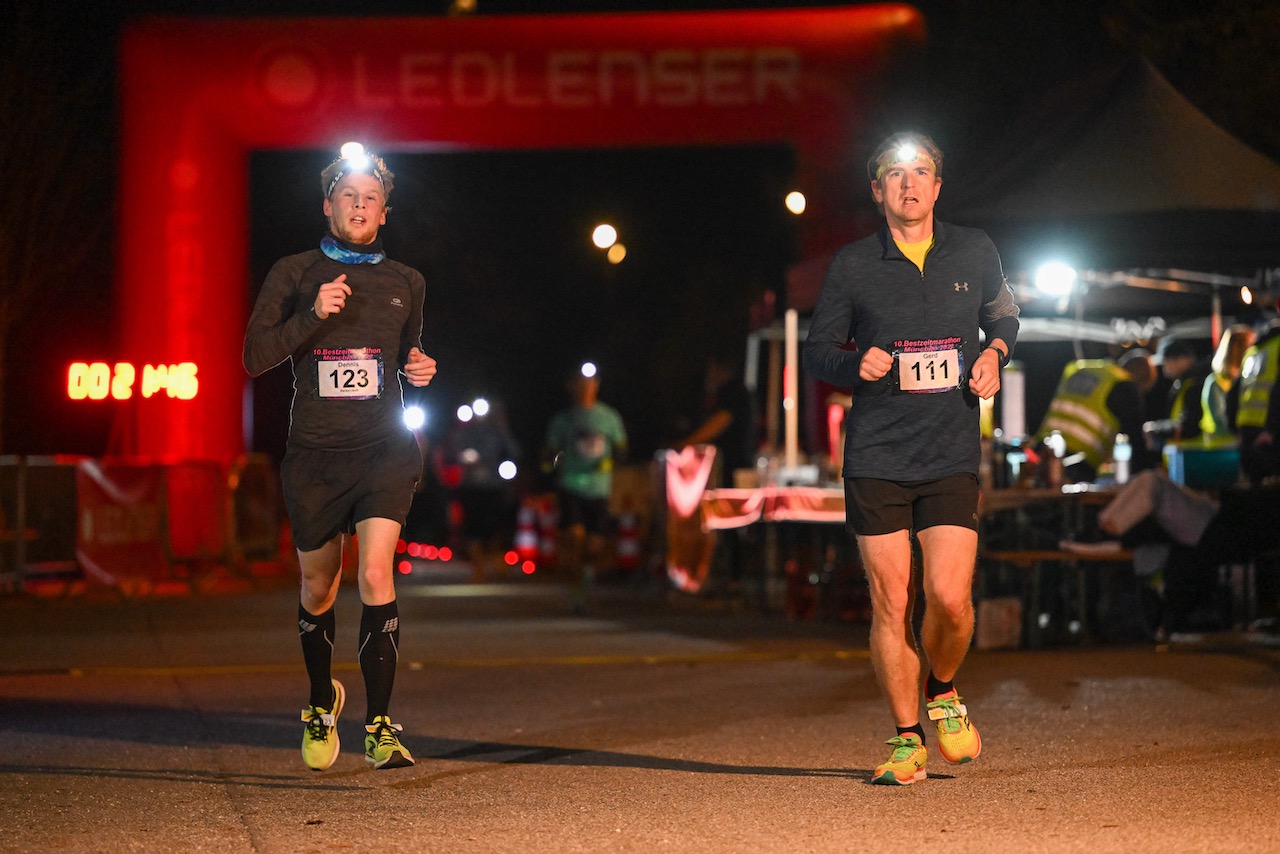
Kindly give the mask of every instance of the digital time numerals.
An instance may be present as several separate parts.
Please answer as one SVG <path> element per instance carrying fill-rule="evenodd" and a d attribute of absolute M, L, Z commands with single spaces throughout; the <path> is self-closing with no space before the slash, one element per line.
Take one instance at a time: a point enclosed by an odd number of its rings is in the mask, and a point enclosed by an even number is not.
<path fill-rule="evenodd" d="M 120 400 L 130 399 L 137 393 L 145 399 L 164 394 L 173 399 L 189 400 L 195 397 L 198 391 L 197 365 L 191 361 L 165 365 L 144 365 L 141 369 L 141 381 L 139 386 L 139 371 L 132 362 L 74 362 L 69 366 L 67 378 L 67 394 L 71 400 L 103 400 L 109 398 Z"/>

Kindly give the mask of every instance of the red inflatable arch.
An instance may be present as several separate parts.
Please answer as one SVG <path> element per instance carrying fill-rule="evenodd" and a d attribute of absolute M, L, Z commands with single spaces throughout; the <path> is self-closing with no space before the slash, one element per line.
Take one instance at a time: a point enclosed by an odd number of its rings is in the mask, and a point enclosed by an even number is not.
<path fill-rule="evenodd" d="M 923 18 L 909 5 L 885 4 L 840 9 L 475 18 L 145 19 L 129 25 L 122 41 L 122 148 L 117 300 L 122 357 L 140 364 L 195 362 L 200 392 L 190 401 L 156 397 L 137 401 L 123 453 L 161 460 L 231 460 L 244 450 L 244 400 L 248 383 L 239 359 L 248 306 L 248 159 L 253 149 L 332 148 L 349 139 L 376 139 L 382 153 L 450 146 L 529 149 L 783 142 L 794 146 L 799 166 L 798 183 L 810 200 L 802 237 L 808 249 L 826 249 L 849 236 L 848 177 L 858 172 L 851 143 L 878 71 L 892 54 L 923 39 Z"/>

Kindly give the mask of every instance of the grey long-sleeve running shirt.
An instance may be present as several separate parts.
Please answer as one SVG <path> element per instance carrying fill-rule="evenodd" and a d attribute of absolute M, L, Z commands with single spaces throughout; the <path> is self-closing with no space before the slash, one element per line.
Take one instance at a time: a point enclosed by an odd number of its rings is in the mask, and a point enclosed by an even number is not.
<path fill-rule="evenodd" d="M 846 423 L 844 476 L 877 478 L 901 482 L 931 480 L 958 473 L 977 473 L 980 459 L 978 399 L 967 388 L 968 375 L 983 346 L 979 330 L 990 340 L 1003 339 L 1011 355 L 1019 328 L 1018 311 L 994 245 L 984 232 L 934 221 L 934 244 L 926 256 L 923 272 L 899 250 L 886 229 L 842 248 L 832 260 L 811 322 L 803 353 L 805 369 L 821 380 L 852 391 L 853 401 Z M 955 390 L 924 393 L 898 393 L 898 369 L 870 384 L 858 378 L 862 352 L 874 346 L 891 353 L 950 348 L 958 349 L 962 376 L 955 377 Z"/>

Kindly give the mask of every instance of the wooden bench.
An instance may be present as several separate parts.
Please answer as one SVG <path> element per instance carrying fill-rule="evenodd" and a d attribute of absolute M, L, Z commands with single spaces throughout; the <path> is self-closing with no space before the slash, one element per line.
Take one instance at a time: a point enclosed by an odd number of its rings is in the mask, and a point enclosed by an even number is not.
<path fill-rule="evenodd" d="M 1075 571 L 1075 603 L 1080 622 L 1082 638 L 1087 640 L 1093 636 L 1092 627 L 1089 623 L 1088 580 L 1089 566 L 1132 563 L 1133 551 L 1122 549 L 1085 552 L 1059 549 L 985 549 L 979 552 L 980 572 L 983 564 L 1001 563 L 1017 567 L 1027 572 L 1022 595 L 1024 644 L 1033 647 L 1043 646 L 1043 628 L 1040 624 L 1041 604 L 1044 566 L 1057 565 Z"/>

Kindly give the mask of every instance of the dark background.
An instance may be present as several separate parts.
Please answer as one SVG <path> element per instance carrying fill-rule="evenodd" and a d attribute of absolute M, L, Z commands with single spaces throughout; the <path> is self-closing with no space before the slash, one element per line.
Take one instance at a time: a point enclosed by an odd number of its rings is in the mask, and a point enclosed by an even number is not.
<path fill-rule="evenodd" d="M 695 403 L 703 359 L 714 349 L 741 350 L 751 304 L 782 285 L 783 270 L 796 259 L 795 224 L 776 202 L 789 186 L 792 156 L 786 148 L 750 148 L 452 153 L 392 157 L 397 186 L 385 238 L 389 254 L 422 270 L 428 281 L 426 348 L 442 362 L 442 374 L 423 397 L 438 432 L 458 404 L 480 394 L 505 400 L 526 451 L 536 450 L 547 415 L 562 404 L 564 372 L 584 357 L 602 364 L 603 398 L 624 412 L 640 455 L 678 435 Z M 111 360 L 115 166 L 115 58 L 119 28 L 129 17 L 156 14 L 351 14 L 350 4 L 325 2 L 189 2 L 137 0 L 104 10 L 85 4 L 22 1 L 0 36 L 0 91 L 4 92 L 5 205 L 0 206 L 0 453 L 110 453 L 115 403 L 69 403 L 62 374 L 72 359 Z M 916 3 L 929 21 L 928 47 L 903 59 L 869 130 L 914 126 L 931 133 L 947 151 L 947 173 L 960 176 L 1000 142 L 1012 118 L 1037 105 L 1052 86 L 1131 53 L 1143 54 L 1212 119 L 1274 160 L 1280 158 L 1280 8 L 1266 1 L 1088 0 L 1060 3 L 934 1 Z M 276 257 L 313 246 L 323 227 L 318 203 L 310 202 L 316 174 L 332 152 L 258 152 L 251 161 L 251 210 L 226 213 L 251 219 L 251 293 Z M 478 14 L 497 14 L 847 5 L 838 3 L 479 0 Z M 259 383 L 255 446 L 274 453 L 283 445 L 288 381 L 283 369 Z M 612 268 L 586 240 L 591 224 L 606 217 L 618 225 L 631 254 Z M 367 2 L 359 14 L 447 14 L 446 2 Z"/>

